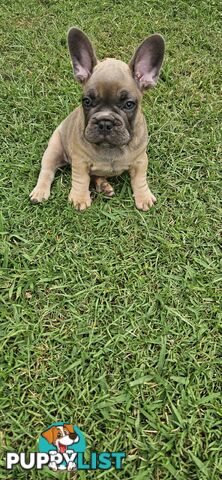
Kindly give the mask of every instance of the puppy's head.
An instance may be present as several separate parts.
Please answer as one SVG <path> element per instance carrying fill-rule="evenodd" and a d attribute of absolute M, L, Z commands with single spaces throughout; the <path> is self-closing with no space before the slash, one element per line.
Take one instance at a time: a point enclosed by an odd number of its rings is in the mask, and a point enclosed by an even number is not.
<path fill-rule="evenodd" d="M 78 442 L 79 438 L 75 432 L 72 425 L 68 424 L 64 424 L 63 426 L 53 426 L 41 434 L 50 444 L 56 445 L 58 452 L 63 453 L 67 450 L 68 446 L 73 444 L 74 443 Z"/>
<path fill-rule="evenodd" d="M 84 136 L 91 143 L 107 147 L 114 147 L 128 144 L 131 140 L 134 134 L 134 126 L 136 117 L 141 100 L 142 95 L 145 89 L 155 86 L 157 82 L 164 55 L 164 39 L 159 35 L 155 34 L 145 39 L 137 49 L 129 64 L 129 65 L 117 59 L 109 58 L 101 62 L 97 61 L 93 48 L 87 36 L 80 30 L 73 27 L 68 31 L 68 44 L 72 62 L 75 77 L 83 85 L 83 92 L 82 105 L 84 113 L 85 123 Z"/>

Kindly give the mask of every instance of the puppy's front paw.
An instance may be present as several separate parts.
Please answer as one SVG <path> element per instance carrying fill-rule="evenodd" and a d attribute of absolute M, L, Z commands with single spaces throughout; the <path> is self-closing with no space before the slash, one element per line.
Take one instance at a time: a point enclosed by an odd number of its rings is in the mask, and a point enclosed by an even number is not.
<path fill-rule="evenodd" d="M 115 193 L 113 187 L 108 183 L 106 179 L 102 177 L 95 177 L 95 179 L 96 191 L 99 193 L 103 192 L 106 195 L 104 196 L 111 197 L 115 195 Z"/>
<path fill-rule="evenodd" d="M 55 462 L 50 462 L 52 463 L 48 463 L 50 464 L 48 465 L 51 470 L 56 471 L 58 470 L 57 466 Z"/>
<path fill-rule="evenodd" d="M 69 202 L 73 204 L 76 210 L 81 211 L 83 211 L 91 205 L 92 201 L 90 197 L 90 192 L 86 192 L 85 194 L 81 194 L 71 191 L 69 195 Z"/>
<path fill-rule="evenodd" d="M 154 204 L 156 202 L 156 198 L 155 197 L 149 189 L 147 192 L 143 194 L 139 193 L 135 193 L 134 195 L 136 207 L 140 210 L 144 211 L 148 211 Z"/>
<path fill-rule="evenodd" d="M 67 469 L 69 471 L 77 470 L 76 469 L 77 467 L 75 463 L 73 462 L 69 462 Z"/>
<path fill-rule="evenodd" d="M 48 199 L 50 195 L 50 189 L 45 187 L 41 187 L 36 186 L 30 194 L 29 196 L 30 200 L 33 204 L 35 204 L 39 203 Z"/>

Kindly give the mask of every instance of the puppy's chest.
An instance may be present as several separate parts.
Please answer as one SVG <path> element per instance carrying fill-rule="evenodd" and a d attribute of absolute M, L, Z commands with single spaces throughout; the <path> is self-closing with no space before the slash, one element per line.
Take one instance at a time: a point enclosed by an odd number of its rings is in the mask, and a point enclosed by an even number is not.
<path fill-rule="evenodd" d="M 121 175 L 124 171 L 129 169 L 131 164 L 130 158 L 126 159 L 124 155 L 123 157 L 112 158 L 97 158 L 93 160 L 90 164 L 90 175 L 105 176 L 116 176 Z"/>

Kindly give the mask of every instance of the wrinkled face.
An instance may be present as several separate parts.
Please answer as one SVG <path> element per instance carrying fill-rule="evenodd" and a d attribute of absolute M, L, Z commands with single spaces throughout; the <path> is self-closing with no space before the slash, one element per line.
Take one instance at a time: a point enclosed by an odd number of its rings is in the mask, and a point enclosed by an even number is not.
<path fill-rule="evenodd" d="M 145 89 L 155 86 L 157 82 L 164 55 L 164 40 L 160 35 L 156 34 L 149 36 L 140 44 L 128 65 L 122 61 L 110 58 L 98 63 L 92 44 L 88 38 L 82 31 L 73 26 L 68 33 L 68 44 L 75 77 L 82 84 L 84 91 L 82 102 L 85 122 L 84 134 L 86 139 L 93 144 L 103 147 L 120 147 L 129 143 L 134 134 L 134 127 L 136 124 L 136 118 L 142 95 Z"/>
<path fill-rule="evenodd" d="M 135 120 L 140 102 L 141 95 L 133 79 L 128 66 L 123 62 L 113 59 L 107 59 L 96 66 L 91 77 L 85 86 L 82 100 L 85 122 L 84 136 L 91 143 L 107 147 L 112 147 L 125 145 L 129 143 L 133 136 Z"/>

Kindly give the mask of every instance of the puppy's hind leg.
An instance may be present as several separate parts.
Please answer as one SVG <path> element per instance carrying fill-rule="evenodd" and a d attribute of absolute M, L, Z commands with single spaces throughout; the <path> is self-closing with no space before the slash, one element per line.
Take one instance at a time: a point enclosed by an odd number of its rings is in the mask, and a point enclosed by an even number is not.
<path fill-rule="evenodd" d="M 48 146 L 43 156 L 42 161 L 41 168 L 37 183 L 35 187 L 29 196 L 32 203 L 39 203 L 43 201 L 48 199 L 50 195 L 50 188 L 54 178 L 56 170 L 60 167 L 66 164 L 64 157 L 62 144 L 59 132 L 56 130 L 53 134 L 49 141 Z"/>
<path fill-rule="evenodd" d="M 99 193 L 103 192 L 107 197 L 111 197 L 115 195 L 115 193 L 112 186 L 108 183 L 107 179 L 103 177 L 93 176 L 92 179 L 93 183 L 94 182 L 96 189 L 97 192 Z"/>

